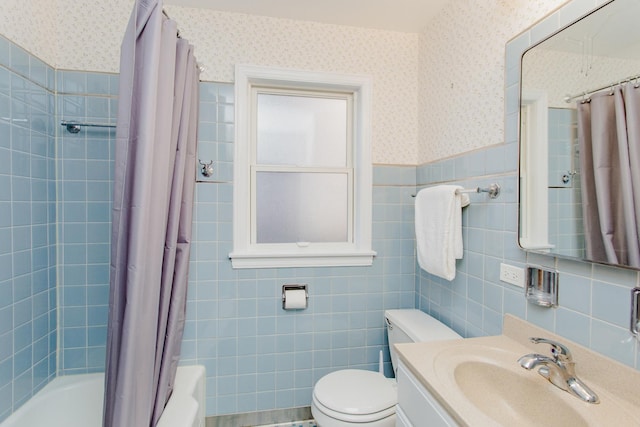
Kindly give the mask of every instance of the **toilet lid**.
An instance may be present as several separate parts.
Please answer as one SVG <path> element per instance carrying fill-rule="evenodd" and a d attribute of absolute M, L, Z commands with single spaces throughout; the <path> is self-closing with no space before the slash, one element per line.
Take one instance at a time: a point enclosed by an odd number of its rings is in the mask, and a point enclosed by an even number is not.
<path fill-rule="evenodd" d="M 352 415 L 366 415 L 380 412 L 395 406 L 397 402 L 397 396 L 396 383 L 377 372 L 362 370 L 347 369 L 330 373 L 319 380 L 314 387 L 314 398 L 325 407 L 336 412 Z"/>

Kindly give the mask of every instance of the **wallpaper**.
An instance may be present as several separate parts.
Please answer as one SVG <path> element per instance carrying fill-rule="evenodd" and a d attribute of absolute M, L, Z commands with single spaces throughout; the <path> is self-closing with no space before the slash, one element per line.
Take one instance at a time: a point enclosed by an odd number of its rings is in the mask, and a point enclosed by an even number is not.
<path fill-rule="evenodd" d="M 335 72 L 371 75 L 374 83 L 373 118 L 373 163 L 394 164 L 415 164 L 417 149 L 417 57 L 418 35 L 410 34 L 245 15 L 185 8 L 165 7 L 170 15 L 179 22 L 182 34 L 196 46 L 196 55 L 205 68 L 204 79 L 228 82 L 233 81 L 234 65 L 239 63 Z"/>
<path fill-rule="evenodd" d="M 195 45 L 197 57 L 204 69 L 202 77 L 205 81 L 233 82 L 234 65 L 240 63 L 371 75 L 374 81 L 373 132 L 373 163 L 407 165 L 427 163 L 504 142 L 504 55 L 505 43 L 536 21 L 563 4 L 566 0 L 542 0 L 534 2 L 526 0 L 452 0 L 422 34 L 409 34 L 170 6 L 164 8 L 178 23 L 181 34 Z M 118 70 L 120 43 L 134 0 L 54 0 L 1 0 L 0 5 L 0 32 L 57 68 L 77 70 L 114 72 Z"/>
<path fill-rule="evenodd" d="M 421 34 L 419 55 L 420 85 L 418 164 L 426 163 L 456 155 L 487 146 L 504 143 L 504 62 L 506 42 L 541 18 L 564 3 L 566 0 L 544 0 L 532 2 L 527 0 L 457 0 L 449 3 L 431 27 Z"/>
<path fill-rule="evenodd" d="M 177 23 L 182 36 L 194 44 L 198 60 L 204 68 L 202 79 L 206 81 L 233 82 L 234 66 L 239 63 L 368 75 L 373 77 L 374 84 L 372 150 L 374 164 L 415 164 L 417 155 L 417 115 L 418 35 L 394 32 L 219 12 L 208 10 L 166 6 L 165 10 Z M 62 69 L 117 72 L 119 67 L 119 48 L 133 3 L 133 0 L 112 0 L 105 2 L 94 0 L 56 0 L 57 7 L 39 10 L 36 6 L 42 0 L 12 1 L 13 6 L 1 5 L 0 33 L 46 59 L 48 63 Z M 35 16 L 34 21 L 47 21 L 41 27 L 35 24 L 30 26 L 28 34 L 23 34 L 18 24 L 7 25 L 19 21 L 22 15 Z"/>
<path fill-rule="evenodd" d="M 56 11 L 56 39 L 59 46 L 56 67 L 63 69 L 90 71 L 119 72 L 120 45 L 134 4 L 134 0 L 110 0 L 106 1 L 88 0 L 57 0 L 59 6 Z"/>
<path fill-rule="evenodd" d="M 0 0 L 0 33 L 17 44 L 24 48 L 50 65 L 55 66 L 57 58 L 57 44 L 55 38 L 51 36 L 56 34 L 56 24 L 54 20 L 56 12 L 58 0 Z"/>

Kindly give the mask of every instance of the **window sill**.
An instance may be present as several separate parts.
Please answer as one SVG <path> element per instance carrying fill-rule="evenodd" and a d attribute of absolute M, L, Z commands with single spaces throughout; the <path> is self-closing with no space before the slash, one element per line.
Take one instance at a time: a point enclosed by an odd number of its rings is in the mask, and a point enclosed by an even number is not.
<path fill-rule="evenodd" d="M 243 253 L 233 252 L 229 254 L 234 269 L 260 268 L 280 268 L 303 267 L 330 267 L 353 266 L 371 266 L 376 255 L 376 251 L 361 251 L 361 252 L 314 254 L 284 253 L 263 253 L 259 254 L 251 253 Z"/>

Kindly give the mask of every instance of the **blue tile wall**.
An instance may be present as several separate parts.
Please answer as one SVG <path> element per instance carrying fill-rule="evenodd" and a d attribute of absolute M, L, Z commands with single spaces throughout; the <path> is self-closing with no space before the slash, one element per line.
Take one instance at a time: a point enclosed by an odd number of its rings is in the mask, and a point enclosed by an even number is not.
<path fill-rule="evenodd" d="M 208 415 L 310 405 L 312 383 L 329 371 L 346 367 L 377 368 L 379 350 L 384 352 L 386 371 L 390 371 L 383 319 L 384 309 L 414 307 L 414 263 L 413 214 L 411 194 L 415 191 L 415 167 L 374 167 L 374 248 L 379 254 L 370 268 L 320 268 L 316 269 L 232 270 L 227 255 L 231 249 L 233 142 L 233 85 L 206 83 L 201 84 L 201 108 L 199 156 L 204 162 L 214 160 L 215 176 L 198 184 L 188 318 L 184 342 L 183 363 L 204 363 L 208 369 Z M 56 327 L 59 335 L 58 374 L 70 374 L 103 370 L 108 298 L 108 275 L 113 148 L 113 131 L 87 127 L 74 135 L 59 126 L 60 119 L 113 124 L 116 113 L 117 75 L 46 69 L 44 75 L 35 59 L 38 78 L 50 84 L 46 119 L 49 178 L 46 190 L 51 202 L 45 213 L 52 218 L 44 240 L 51 243 L 51 292 L 55 291 L 57 263 L 59 326 L 56 322 L 55 292 L 51 298 L 51 350 L 50 377 L 56 374 Z M 16 193 L 17 199 L 3 207 L 22 223 L 7 222 L 1 232 L 13 236 L 14 244 L 1 246 L 0 261 L 22 274 L 29 266 L 43 263 L 38 258 L 23 256 L 29 222 L 25 217 L 41 218 L 39 210 L 32 214 L 26 194 L 43 192 L 40 185 L 25 193 L 27 184 L 22 175 L 10 173 L 18 168 L 9 163 L 3 171 L 13 188 L 2 186 L 4 199 Z M 309 309 L 298 313 L 284 312 L 280 305 L 280 285 L 293 282 L 308 283 L 311 297 Z M 20 328 L 32 305 L 18 304 L 17 327 L 6 332 L 20 335 L 18 342 L 22 347 L 24 328 Z M 22 370 L 30 358 L 22 348 L 18 351 L 0 355 Z M 14 145 L 20 145 L 15 163 L 23 166 L 29 163 L 22 155 L 26 138 L 21 138 Z M 2 409 L 4 418 L 33 392 Z M 2 390 L 11 396 L 17 388 L 13 379 Z M 11 77 L 1 81 L 4 96 L 11 88 Z M 9 323 L 0 317 L 0 326 L 14 325 L 13 314 Z M 24 294 L 10 291 L 19 303 Z M 33 241 L 42 242 L 44 238 L 38 234 Z M 5 103 L 11 113 L 11 99 Z"/>
<path fill-rule="evenodd" d="M 58 283 L 60 318 L 59 375 L 104 371 L 109 291 L 110 231 L 115 129 L 83 126 L 79 133 L 71 133 L 58 124 L 61 120 L 105 124 L 116 124 L 118 79 L 114 74 L 57 70 L 56 75 L 57 91 L 57 177 L 58 241 L 59 262 Z"/>
<path fill-rule="evenodd" d="M 232 243 L 233 146 L 234 142 L 233 85 L 202 82 L 198 156 L 205 162 L 214 161 L 214 177 L 198 177 L 187 318 L 182 350 L 182 364 L 201 363 L 207 367 L 207 414 L 212 415 L 258 411 L 310 405 L 313 383 L 327 372 L 346 367 L 376 369 L 379 351 L 383 350 L 386 373 L 391 374 L 383 317 L 384 309 L 419 307 L 468 337 L 500 333 L 503 315 L 508 312 L 640 369 L 640 351 L 626 329 L 629 289 L 638 282 L 638 272 L 523 253 L 517 245 L 517 110 L 518 52 L 566 20 L 561 9 L 507 46 L 507 104 L 506 143 L 419 167 L 374 166 L 373 213 L 373 245 L 378 254 L 372 267 L 232 270 L 228 258 Z M 55 375 L 103 370 L 106 329 L 113 143 L 112 131 L 85 128 L 78 134 L 69 134 L 58 124 L 60 119 L 115 123 L 117 75 L 55 70 L 0 36 L 0 422 Z M 468 187 L 483 186 L 495 181 L 502 185 L 502 196 L 494 201 L 476 193 L 463 215 L 464 258 L 458 262 L 456 279 L 450 283 L 425 273 L 416 266 L 412 194 L 420 187 L 441 183 L 457 183 Z M 560 307 L 548 310 L 527 304 L 520 289 L 499 281 L 500 262 L 523 266 L 528 262 L 557 268 L 560 272 Z M 281 310 L 280 287 L 286 283 L 307 283 L 310 292 L 309 309 L 295 312 Z"/>
<path fill-rule="evenodd" d="M 113 131 L 85 127 L 79 134 L 68 134 L 59 124 L 59 119 L 107 123 L 115 120 L 118 78 L 111 74 L 56 71 L 5 38 L 0 38 L 0 192 L 0 421 L 8 416 L 57 374 L 99 371 L 104 369 L 108 290 Z"/>
<path fill-rule="evenodd" d="M 517 247 L 517 204 L 516 193 L 518 158 L 517 152 L 520 66 L 520 57 L 527 48 L 596 7 L 596 2 L 587 0 L 570 2 L 537 24 L 528 31 L 511 40 L 506 47 L 505 94 L 505 144 L 463 154 L 456 158 L 419 166 L 416 172 L 418 186 L 452 183 L 473 187 L 495 181 L 500 183 L 505 189 L 499 199 L 491 200 L 482 195 L 473 195 L 470 206 L 464 209 L 463 220 L 464 258 L 458 262 L 456 280 L 448 282 L 417 269 L 416 280 L 416 303 L 418 307 L 440 319 L 466 337 L 495 334 L 501 330 L 503 314 L 509 313 L 584 345 L 634 368 L 640 369 L 640 355 L 637 342 L 628 331 L 628 316 L 630 304 L 630 289 L 638 283 L 639 273 L 631 270 L 557 258 L 549 256 L 526 253 Z M 544 308 L 526 303 L 521 288 L 499 281 L 499 264 L 502 262 L 522 267 L 527 263 L 554 268 L 559 272 L 559 308 Z M 457 166 L 475 163 L 485 166 L 466 170 Z"/>
<path fill-rule="evenodd" d="M 202 102 L 200 128 L 199 157 L 204 161 L 215 160 L 213 181 L 198 184 L 189 312 L 189 320 L 185 333 L 183 361 L 202 363 L 208 367 L 209 397 L 208 414 L 243 412 L 309 405 L 313 382 L 331 370 L 346 367 L 376 368 L 379 350 L 384 350 L 387 371 L 390 367 L 382 312 L 388 308 L 412 307 L 414 298 L 414 265 L 411 196 L 415 188 L 415 167 L 376 167 L 374 171 L 374 248 L 378 253 L 374 266 L 369 268 L 252 270 L 239 272 L 231 269 L 227 255 L 231 248 L 233 141 L 233 85 L 202 83 L 201 88 Z M 76 135 L 56 126 L 60 120 L 70 120 L 109 123 L 115 121 L 117 77 L 105 74 L 58 70 L 55 77 L 57 84 L 57 116 L 49 125 L 56 135 L 58 177 L 53 190 L 57 189 L 58 277 L 60 324 L 59 375 L 103 370 L 105 331 L 108 295 L 109 228 L 113 149 L 113 131 L 85 127 Z M 280 286 L 292 282 L 307 282 L 311 294 L 310 309 L 300 313 L 284 312 L 280 307 Z"/>
<path fill-rule="evenodd" d="M 454 180 L 438 179 L 442 171 L 479 155 L 476 151 L 457 158 L 418 167 L 418 187 L 445 183 L 461 185 L 467 187 L 484 186 L 497 181 L 503 188 L 500 198 L 493 200 L 482 194 L 471 194 L 471 205 L 463 209 L 463 236 L 464 252 L 463 259 L 457 262 L 455 279 L 450 282 L 427 273 L 416 266 L 416 306 L 434 316 L 466 337 L 500 334 L 503 315 L 509 313 L 584 345 L 639 370 L 638 343 L 628 332 L 630 297 L 630 290 L 639 280 L 637 271 L 539 255 L 526 253 L 517 246 L 517 222 L 516 175 L 517 159 L 509 159 L 503 171 L 467 176 Z M 555 268 L 559 273 L 559 308 L 544 308 L 526 303 L 522 289 L 499 280 L 500 262 L 522 267 L 528 263 Z M 484 149 L 486 157 L 505 154 L 513 150 L 507 145 Z"/>
<path fill-rule="evenodd" d="M 197 183 L 187 325 L 183 344 L 182 363 L 201 363 L 207 367 L 207 411 L 209 415 L 237 413 L 305 406 L 310 404 L 313 384 L 326 373 L 346 367 L 376 369 L 380 350 L 384 352 L 387 372 L 390 373 L 388 349 L 386 344 L 383 311 L 390 308 L 414 307 L 414 265 L 413 200 L 410 195 L 415 192 L 415 167 L 374 166 L 373 245 L 378 254 L 372 267 L 273 269 L 232 270 L 228 255 L 232 248 L 233 85 L 202 82 L 199 138 L 199 157 L 206 162 L 213 160 L 216 173 L 211 182 Z M 281 286 L 286 283 L 304 283 L 309 285 L 309 309 L 295 312 L 281 310 Z M 208 181 L 200 175 L 199 180 Z"/>
<path fill-rule="evenodd" d="M 549 243 L 553 244 L 558 251 L 573 257 L 583 258 L 585 254 L 584 234 L 583 230 L 580 185 L 577 132 L 577 115 L 575 109 L 569 109 L 549 108 L 549 127 Z M 561 178 L 568 175 L 569 179 L 565 184 Z"/>
<path fill-rule="evenodd" d="M 4 38 L 0 36 L 0 422 L 52 379 L 56 373 L 56 319 L 55 162 L 53 114 L 54 104 L 53 70 L 38 59 Z"/>
<path fill-rule="evenodd" d="M 548 108 L 548 157 L 549 161 L 548 172 L 548 186 L 558 188 L 567 188 L 571 186 L 571 181 L 565 182 L 562 180 L 564 174 L 574 169 L 574 144 L 577 144 L 577 115 L 575 109 L 565 108 Z"/>

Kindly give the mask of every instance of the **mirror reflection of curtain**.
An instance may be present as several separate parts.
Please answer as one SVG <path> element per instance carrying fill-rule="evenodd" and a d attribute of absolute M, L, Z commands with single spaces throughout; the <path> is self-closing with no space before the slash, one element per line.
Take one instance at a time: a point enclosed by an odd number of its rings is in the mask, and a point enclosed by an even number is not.
<path fill-rule="evenodd" d="M 640 248 L 638 227 L 640 223 L 640 88 L 635 88 L 633 82 L 615 87 L 612 91 L 606 91 L 592 95 L 590 102 L 578 102 L 578 130 L 580 149 L 580 162 L 582 178 L 582 197 L 587 258 L 597 261 L 640 267 Z"/>

